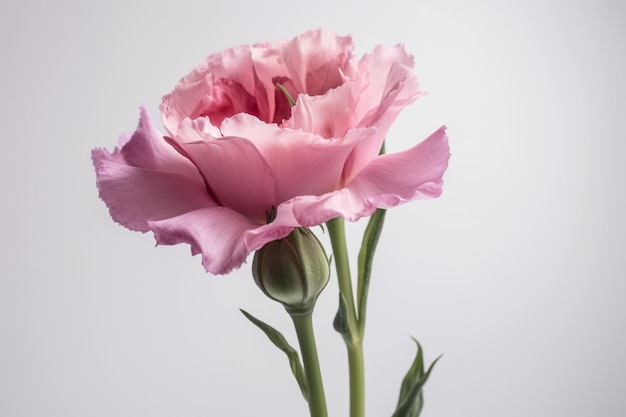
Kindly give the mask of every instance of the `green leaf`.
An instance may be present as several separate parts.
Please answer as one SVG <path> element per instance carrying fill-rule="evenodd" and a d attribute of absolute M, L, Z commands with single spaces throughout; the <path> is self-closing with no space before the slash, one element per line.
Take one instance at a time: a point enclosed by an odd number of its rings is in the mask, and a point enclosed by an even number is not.
<path fill-rule="evenodd" d="M 365 230 L 361 247 L 358 257 L 357 305 L 357 312 L 359 331 L 362 337 L 364 332 L 367 304 L 367 300 L 372 267 L 375 252 L 382 230 L 386 213 L 386 209 L 377 209 L 371 217 Z M 380 150 L 379 155 L 385 154 L 385 142 L 383 142 Z"/>
<path fill-rule="evenodd" d="M 421 346 L 417 340 L 413 339 L 416 343 L 418 349 L 417 354 L 409 370 L 403 380 L 397 407 L 392 417 L 418 417 L 422 409 L 424 401 L 422 388 L 427 381 L 434 366 L 441 357 L 440 355 L 430 366 L 426 372 L 424 372 L 423 350 Z"/>
<path fill-rule="evenodd" d="M 248 319 L 265 333 L 273 344 L 285 353 L 288 357 L 291 370 L 296 379 L 305 400 L 308 402 L 308 393 L 306 380 L 304 370 L 299 358 L 298 352 L 292 347 L 289 344 L 282 334 L 271 326 L 256 318 L 241 308 L 240 310 L 244 315 Z"/>
<path fill-rule="evenodd" d="M 334 329 L 342 335 L 345 341 L 350 342 L 352 341 L 352 336 L 348 320 L 347 313 L 347 308 L 345 299 L 341 293 L 339 295 L 339 305 L 338 310 L 334 319 L 333 324 Z"/>
<path fill-rule="evenodd" d="M 400 398 L 405 398 L 415 384 L 422 376 L 424 372 L 423 354 L 423 350 L 421 346 L 417 340 L 413 338 L 413 339 L 417 345 L 418 350 L 415 358 L 409 370 L 405 376 L 402 383 L 400 394 Z"/>
<path fill-rule="evenodd" d="M 365 230 L 361 247 L 358 258 L 358 281 L 357 285 L 358 305 L 358 315 L 360 328 L 364 330 L 367 299 L 373 261 L 375 252 L 383 227 L 386 211 L 385 209 L 377 209 L 371 217 Z"/>

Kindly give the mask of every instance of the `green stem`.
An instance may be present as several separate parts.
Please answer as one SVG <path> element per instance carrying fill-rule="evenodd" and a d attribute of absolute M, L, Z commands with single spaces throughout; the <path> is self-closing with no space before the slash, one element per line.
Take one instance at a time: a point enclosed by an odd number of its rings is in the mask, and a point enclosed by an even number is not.
<path fill-rule="evenodd" d="M 312 312 L 299 315 L 291 315 L 297 335 L 301 351 L 307 384 L 308 394 L 308 400 L 311 417 L 327 417 L 327 410 L 325 397 L 319 362 L 312 324 Z"/>
<path fill-rule="evenodd" d="M 345 233 L 344 219 L 340 217 L 327 221 L 327 226 L 329 231 L 337 273 L 339 289 L 344 298 L 346 304 L 348 319 L 351 329 L 355 329 L 357 320 L 354 296 L 351 278 L 348 254 Z"/>
<path fill-rule="evenodd" d="M 350 377 L 350 417 L 364 417 L 365 413 L 365 389 L 364 366 L 364 358 L 362 344 L 362 340 L 348 347 L 349 373 Z"/>
<path fill-rule="evenodd" d="M 336 218 L 327 222 L 337 273 L 339 289 L 345 301 L 346 313 L 349 330 L 349 336 L 344 335 L 344 340 L 346 344 L 348 357 L 350 384 L 350 417 L 365 417 L 365 393 L 364 362 L 362 336 L 357 315 L 350 272 L 349 261 L 346 242 L 344 220 L 343 218 Z"/>

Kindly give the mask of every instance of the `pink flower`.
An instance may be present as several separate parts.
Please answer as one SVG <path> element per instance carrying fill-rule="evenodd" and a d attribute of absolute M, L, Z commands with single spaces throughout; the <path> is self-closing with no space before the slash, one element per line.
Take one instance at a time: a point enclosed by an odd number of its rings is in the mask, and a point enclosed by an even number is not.
<path fill-rule="evenodd" d="M 376 208 L 389 208 L 410 200 L 439 196 L 449 156 L 449 149 L 444 126 L 414 147 L 402 152 L 378 156 L 386 133 L 400 111 L 419 96 L 418 83 L 412 72 L 413 60 L 400 45 L 389 48 L 379 46 L 359 60 L 354 57 L 352 40 L 319 29 L 280 43 L 237 47 L 210 56 L 179 82 L 174 91 L 164 97 L 161 107 L 163 124 L 170 135 L 165 137 L 154 128 L 145 109 L 141 110 L 139 125 L 133 135 L 123 135 L 113 153 L 98 148 L 92 152 L 101 197 L 106 203 L 114 220 L 131 229 L 146 232 L 152 229 L 159 244 L 190 243 L 193 255 L 202 253 L 204 268 L 211 273 L 222 274 L 240 266 L 249 254 L 269 242 L 286 236 L 297 226 L 311 227 L 340 216 L 352 221 L 371 215 Z M 281 84 L 297 102 L 293 108 L 276 83 Z"/>

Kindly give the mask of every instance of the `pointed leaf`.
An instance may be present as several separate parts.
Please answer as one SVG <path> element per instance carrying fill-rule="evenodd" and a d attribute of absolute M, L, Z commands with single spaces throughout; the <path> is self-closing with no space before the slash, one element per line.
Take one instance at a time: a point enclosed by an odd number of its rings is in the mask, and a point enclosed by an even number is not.
<path fill-rule="evenodd" d="M 436 358 L 424 374 L 423 352 L 420 344 L 414 339 L 417 344 L 418 350 L 416 357 L 411 367 L 405 377 L 402 384 L 397 408 L 392 417 L 419 417 L 424 402 L 422 388 L 427 381 L 434 366 L 441 357 Z"/>
<path fill-rule="evenodd" d="M 366 306 L 370 279 L 373 261 L 376 248 L 383 227 L 386 211 L 385 209 L 377 209 L 371 217 L 364 233 L 362 245 L 358 257 L 358 282 L 357 286 L 358 302 L 358 316 L 361 329 L 364 329 L 365 324 Z"/>
<path fill-rule="evenodd" d="M 424 372 L 423 350 L 420 344 L 416 339 L 412 338 L 416 344 L 418 349 L 416 356 L 409 370 L 405 376 L 402 383 L 401 388 L 400 395 L 400 399 L 405 398 L 408 393 L 415 384 L 422 376 Z"/>
<path fill-rule="evenodd" d="M 308 402 L 308 393 L 304 370 L 299 358 L 298 352 L 292 347 L 289 344 L 282 334 L 271 326 L 256 318 L 241 308 L 240 310 L 248 319 L 265 333 L 273 344 L 285 353 L 288 357 L 291 370 L 296 379 L 305 400 Z"/>

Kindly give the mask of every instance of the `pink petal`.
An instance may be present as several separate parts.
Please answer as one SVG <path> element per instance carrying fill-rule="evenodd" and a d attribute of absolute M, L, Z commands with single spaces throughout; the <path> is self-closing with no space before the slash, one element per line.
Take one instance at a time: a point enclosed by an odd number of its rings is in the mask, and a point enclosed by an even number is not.
<path fill-rule="evenodd" d="M 240 214 L 225 207 L 209 207 L 182 214 L 176 217 L 150 222 L 149 226 L 154 232 L 158 244 L 173 245 L 181 243 L 187 243 L 191 245 L 192 255 L 202 254 L 202 264 L 208 272 L 215 274 L 225 274 L 236 268 L 240 267 L 250 252 L 244 243 L 243 237 L 248 230 L 252 230 L 259 227 L 259 225 Z"/>
<path fill-rule="evenodd" d="M 286 128 L 297 129 L 316 134 L 325 138 L 342 138 L 350 128 L 354 127 L 357 121 L 354 118 L 354 111 L 359 99 L 359 91 L 351 84 L 344 84 L 336 88 L 330 90 L 321 96 L 300 95 L 293 109 L 291 118 L 282 125 Z"/>
<path fill-rule="evenodd" d="M 364 57 L 359 64 L 359 73 L 355 82 L 361 85 L 360 97 L 353 116 L 356 121 L 354 126 L 365 127 L 374 126 L 378 127 L 378 136 L 356 148 L 346 164 L 345 177 L 349 180 L 374 158 L 378 155 L 388 130 L 403 108 L 414 101 L 421 94 L 417 80 L 411 71 L 413 64 L 413 58 L 407 54 L 403 47 L 399 46 L 391 48 L 377 46 L 371 54 Z"/>
<path fill-rule="evenodd" d="M 375 123 L 382 127 L 386 130 L 404 107 L 416 100 L 421 94 L 417 80 L 412 71 L 414 60 L 405 50 L 403 46 L 387 47 L 379 46 L 375 47 L 371 54 L 363 57 L 359 64 L 358 74 L 354 75 L 363 87 L 357 112 L 362 119 L 358 126 L 368 126 Z"/>
<path fill-rule="evenodd" d="M 343 189 L 319 197 L 307 196 L 296 198 L 293 204 L 295 217 L 305 228 L 317 225 L 339 216 L 352 221 L 371 214 L 378 208 L 390 208 L 407 201 L 422 198 L 436 198 L 442 193 L 442 176 L 447 167 L 449 156 L 448 138 L 445 134 L 445 127 L 442 127 L 428 138 L 413 148 L 402 152 L 380 156 L 371 162 Z"/>
<path fill-rule="evenodd" d="M 183 157 L 164 140 L 162 135 L 153 125 L 145 108 L 141 106 L 139 124 L 136 130 L 130 138 L 115 149 L 113 155 L 117 155 L 118 159 L 123 160 L 129 165 L 151 170 L 175 173 L 179 175 L 187 176 L 195 180 L 198 180 L 198 173 L 196 168 L 187 159 Z"/>
<path fill-rule="evenodd" d="M 383 131 L 374 126 L 374 127 L 354 129 L 348 131 L 347 137 L 351 136 L 356 132 L 363 130 L 368 131 L 369 135 L 364 135 L 357 145 L 352 151 L 346 160 L 342 174 L 341 184 L 343 185 L 348 183 L 372 160 L 378 157 L 385 139 Z"/>
<path fill-rule="evenodd" d="M 210 193 L 218 203 L 262 224 L 266 223 L 266 213 L 270 213 L 277 205 L 275 179 L 272 171 L 253 143 L 246 139 L 238 137 L 226 137 L 213 140 L 179 144 L 181 147 L 202 173 Z"/>
<path fill-rule="evenodd" d="M 267 43 L 254 45 L 251 50 L 256 86 L 256 95 L 265 100 L 265 105 L 260 107 L 259 118 L 266 122 L 275 122 L 277 118 L 287 118 L 290 113 L 290 106 L 283 93 L 277 89 L 276 84 L 278 82 L 284 85 L 292 95 L 293 97 L 297 96 L 297 92 L 293 87 L 293 83 L 288 78 L 288 73 L 283 60 L 278 50 Z"/>
<path fill-rule="evenodd" d="M 243 111 L 253 114 L 259 114 L 260 110 L 257 96 L 256 85 L 251 54 L 249 46 L 239 46 L 212 55 L 202 62 L 189 74 L 179 81 L 173 92 L 163 97 L 163 101 L 160 108 L 162 113 L 162 121 L 165 127 L 172 136 L 176 136 L 181 122 L 188 117 L 193 119 L 203 116 L 209 116 L 211 123 L 218 126 L 224 118 Z"/>
<path fill-rule="evenodd" d="M 280 203 L 288 200 L 298 195 L 318 195 L 326 193 L 337 188 L 346 159 L 350 153 L 363 139 L 370 132 L 363 129 L 352 130 L 348 138 L 340 140 L 334 140 L 324 139 L 316 135 L 301 131 L 281 128 L 274 124 L 266 124 L 253 117 L 241 114 L 226 120 L 222 126 L 222 131 L 225 135 L 251 138 L 254 144 L 265 160 L 272 171 L 276 186 L 276 201 Z"/>
<path fill-rule="evenodd" d="M 353 47 L 351 37 L 340 37 L 330 32 L 321 30 L 307 32 L 297 37 L 283 41 L 274 45 L 267 43 L 260 44 L 253 47 L 251 52 L 258 83 L 257 95 L 261 93 L 267 98 L 269 107 L 269 117 L 259 116 L 262 121 L 279 123 L 290 117 L 290 109 L 283 93 L 276 89 L 276 82 L 284 85 L 295 100 L 299 94 L 319 95 L 344 83 L 342 69 L 350 64 Z"/>
<path fill-rule="evenodd" d="M 342 37 L 330 32 L 322 30 L 308 32 L 280 45 L 280 49 L 290 76 L 299 92 L 311 95 L 319 95 L 344 83 L 341 71 L 347 64 L 352 55 L 354 47 L 350 36 Z"/>
<path fill-rule="evenodd" d="M 241 266 L 249 254 L 259 249 L 268 242 L 286 237 L 296 227 L 300 226 L 295 219 L 290 205 L 284 205 L 278 208 L 275 221 L 268 224 L 260 225 L 236 212 L 225 207 L 216 207 L 199 209 L 176 217 L 158 221 L 150 222 L 149 226 L 154 231 L 158 244 L 171 245 L 182 243 L 188 243 L 191 247 L 192 255 L 202 254 L 202 263 L 207 271 L 214 274 L 226 274 L 232 270 Z"/>
<path fill-rule="evenodd" d="M 139 127 L 131 137 L 123 136 L 121 142 L 122 149 L 116 148 L 112 154 L 102 149 L 92 150 L 92 158 L 96 172 L 98 189 L 101 197 L 107 205 L 114 220 L 130 229 L 144 232 L 149 230 L 147 221 L 167 218 L 201 207 L 207 207 L 215 205 L 206 191 L 202 178 L 195 167 L 190 162 L 169 146 L 151 124 L 146 111 L 142 109 Z"/>
<path fill-rule="evenodd" d="M 352 65 L 352 40 L 348 37 L 340 37 L 327 31 L 317 30 L 276 44 L 260 43 L 252 47 L 242 46 L 211 55 L 189 74 L 180 80 L 174 91 L 164 97 L 161 107 L 163 125 L 173 137 L 178 136 L 180 123 L 186 118 L 208 117 L 212 124 L 219 127 L 224 119 L 243 112 L 253 115 L 267 122 L 279 122 L 290 117 L 291 110 L 283 94 L 276 87 L 276 83 L 281 83 L 288 89 L 294 98 L 301 93 L 313 95 L 321 94 L 344 83 L 343 71 Z"/>
<path fill-rule="evenodd" d="M 259 249 L 269 242 L 280 239 L 288 235 L 296 227 L 301 227 L 300 223 L 295 218 L 293 213 L 292 200 L 280 205 L 277 209 L 276 217 L 274 221 L 268 224 L 246 231 L 244 238 L 244 242 L 249 251 L 254 251 Z"/>

